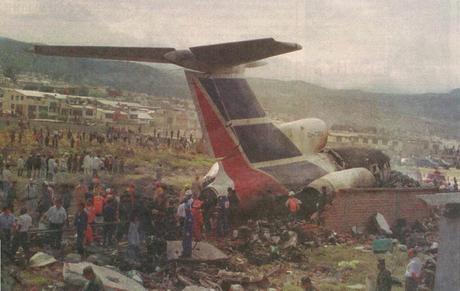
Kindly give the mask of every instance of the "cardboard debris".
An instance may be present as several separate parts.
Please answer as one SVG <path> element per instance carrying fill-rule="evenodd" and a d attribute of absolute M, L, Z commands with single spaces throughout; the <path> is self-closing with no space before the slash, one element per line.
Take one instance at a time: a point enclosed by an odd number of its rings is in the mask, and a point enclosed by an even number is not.
<path fill-rule="evenodd" d="M 206 242 L 198 242 L 192 253 L 192 257 L 187 260 L 200 261 L 215 261 L 224 260 L 228 259 L 228 256 L 220 250 L 214 246 Z M 167 260 L 178 260 L 182 252 L 182 241 L 167 241 Z"/>
<path fill-rule="evenodd" d="M 98 266 L 88 262 L 83 262 L 79 263 L 65 263 L 63 269 L 63 273 L 64 281 L 68 284 L 76 286 L 83 286 L 86 282 L 82 274 L 84 267 L 91 266 L 96 274 L 101 280 L 107 290 L 126 291 L 145 291 L 146 289 L 140 284 L 134 280 L 114 270 L 104 267 Z"/>
<path fill-rule="evenodd" d="M 52 256 L 42 252 L 37 252 L 37 253 L 33 255 L 30 259 L 30 267 L 34 267 L 33 268 L 37 267 L 41 267 L 49 265 L 54 263 L 58 261 Z"/>

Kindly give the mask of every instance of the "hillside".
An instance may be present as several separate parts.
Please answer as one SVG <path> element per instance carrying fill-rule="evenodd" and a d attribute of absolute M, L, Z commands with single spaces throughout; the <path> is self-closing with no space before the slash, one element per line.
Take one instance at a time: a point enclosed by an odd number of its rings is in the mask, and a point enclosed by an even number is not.
<path fill-rule="evenodd" d="M 292 120 L 308 117 L 317 117 L 326 121 L 329 125 L 344 123 L 360 127 L 367 126 L 375 126 L 384 127 L 391 130 L 398 130 L 415 132 L 426 135 L 438 134 L 460 137 L 458 126 L 460 122 L 460 90 L 454 90 L 449 93 L 441 94 L 423 94 L 413 95 L 372 93 L 358 90 L 334 90 L 321 87 L 300 81 L 283 81 L 264 79 L 250 79 L 249 82 L 266 109 L 276 115 L 281 113 L 282 118 Z"/>
<path fill-rule="evenodd" d="M 250 79 L 249 81 L 264 107 L 273 115 L 288 120 L 309 117 L 317 117 L 323 119 L 330 125 L 343 123 L 359 126 L 376 126 L 396 130 L 408 131 L 426 135 L 434 134 L 455 137 L 460 137 L 458 126 L 460 119 L 460 88 L 449 93 L 435 94 L 387 94 L 368 92 L 357 90 L 333 90 L 300 81 L 284 81 L 268 79 Z M 79 85 L 105 86 L 128 91 L 141 92 L 159 96 L 174 96 L 188 98 L 189 94 L 183 73 L 171 66 L 171 70 L 138 63 L 40 56 L 25 52 L 32 45 L 4 38 L 0 38 L 0 65 L 3 69 L 12 67 L 21 72 L 32 72 L 46 75 L 55 80 L 60 80 Z"/>

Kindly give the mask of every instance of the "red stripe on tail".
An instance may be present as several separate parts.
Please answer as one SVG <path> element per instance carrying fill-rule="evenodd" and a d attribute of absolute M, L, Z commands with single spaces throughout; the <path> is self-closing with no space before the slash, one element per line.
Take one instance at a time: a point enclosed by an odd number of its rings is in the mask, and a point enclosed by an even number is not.
<path fill-rule="evenodd" d="M 231 136 L 228 129 L 224 125 L 209 102 L 209 99 L 193 80 L 193 85 L 197 101 L 201 111 L 204 125 L 209 139 L 209 142 L 213 150 L 215 157 L 224 158 L 221 162 L 226 173 L 233 181 L 235 186 L 235 190 L 239 197 L 241 207 L 246 208 L 250 207 L 256 202 L 261 199 L 263 195 L 271 194 L 276 195 L 287 193 L 287 189 L 270 176 L 250 166 L 250 165 L 243 156 L 240 149 Z"/>

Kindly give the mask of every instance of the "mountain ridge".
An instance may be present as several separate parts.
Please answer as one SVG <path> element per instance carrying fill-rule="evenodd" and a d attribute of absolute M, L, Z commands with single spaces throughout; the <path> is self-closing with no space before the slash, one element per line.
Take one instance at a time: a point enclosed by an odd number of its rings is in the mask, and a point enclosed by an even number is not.
<path fill-rule="evenodd" d="M 459 130 L 454 126 L 460 122 L 460 87 L 449 92 L 441 93 L 407 94 L 370 92 L 358 89 L 332 89 L 299 80 L 286 81 L 263 78 L 247 78 L 262 105 L 273 115 L 286 120 L 309 117 L 317 117 L 323 119 L 329 124 L 343 123 L 350 124 L 366 124 L 394 129 L 399 128 L 423 132 L 423 126 L 429 129 L 425 134 L 441 132 L 445 135 L 460 136 Z M 51 80 L 59 80 L 82 86 L 104 86 L 116 89 L 153 95 L 188 98 L 190 96 L 183 73 L 176 70 L 169 70 L 149 64 L 104 60 L 39 56 L 25 51 L 33 45 L 31 44 L 0 37 L 0 65 L 3 70 L 8 67 L 14 67 L 20 72 L 36 73 L 49 76 Z"/>

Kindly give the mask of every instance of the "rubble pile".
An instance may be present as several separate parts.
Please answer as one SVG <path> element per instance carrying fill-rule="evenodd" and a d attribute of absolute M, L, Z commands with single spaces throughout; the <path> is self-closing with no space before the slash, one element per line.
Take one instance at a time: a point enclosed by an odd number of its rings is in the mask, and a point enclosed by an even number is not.
<path fill-rule="evenodd" d="M 410 188 L 419 187 L 421 186 L 419 182 L 412 178 L 398 171 L 392 170 L 389 177 L 386 182 L 382 185 L 381 184 L 382 187 L 403 188 Z"/>

